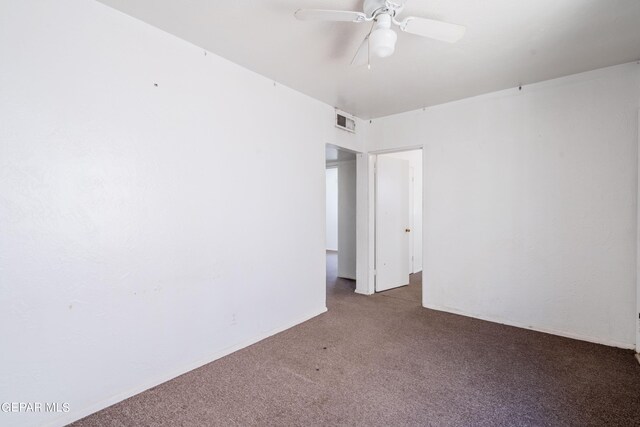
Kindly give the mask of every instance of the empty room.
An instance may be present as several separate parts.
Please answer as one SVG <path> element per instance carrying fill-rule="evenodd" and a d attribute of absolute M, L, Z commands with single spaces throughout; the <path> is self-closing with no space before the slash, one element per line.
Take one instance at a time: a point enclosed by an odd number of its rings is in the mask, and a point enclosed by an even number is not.
<path fill-rule="evenodd" d="M 640 70 L 640 0 L 260 0 L 1 0 L 0 13 L 0 426 L 640 426 L 640 223 L 639 196 Z"/>

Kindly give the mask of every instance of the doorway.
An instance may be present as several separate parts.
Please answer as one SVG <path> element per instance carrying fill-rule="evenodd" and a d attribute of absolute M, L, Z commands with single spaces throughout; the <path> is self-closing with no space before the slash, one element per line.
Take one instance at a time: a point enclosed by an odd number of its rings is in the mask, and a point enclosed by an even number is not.
<path fill-rule="evenodd" d="M 375 292 L 390 292 L 421 301 L 422 287 L 422 248 L 423 244 L 422 229 L 423 202 L 422 149 L 378 154 L 375 159 L 374 212 Z"/>
<path fill-rule="evenodd" d="M 325 155 L 326 183 L 326 244 L 327 266 L 327 297 L 344 292 L 354 293 L 356 285 L 356 184 L 357 176 L 356 153 L 327 143 Z"/>

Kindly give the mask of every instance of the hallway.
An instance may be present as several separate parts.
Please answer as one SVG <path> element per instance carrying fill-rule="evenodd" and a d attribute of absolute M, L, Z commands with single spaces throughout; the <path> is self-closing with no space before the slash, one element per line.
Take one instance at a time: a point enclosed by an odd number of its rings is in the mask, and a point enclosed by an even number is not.
<path fill-rule="evenodd" d="M 355 281 L 337 277 L 337 251 L 327 251 L 327 306 L 329 310 L 336 304 L 341 303 L 338 298 L 342 298 L 347 295 L 352 295 L 355 290 Z M 410 284 L 407 286 L 386 291 L 376 295 L 401 299 L 409 302 L 413 302 L 419 306 L 421 305 L 421 273 L 410 274 Z"/>
<path fill-rule="evenodd" d="M 336 278 L 336 254 L 328 254 L 327 281 L 327 301 L 329 312 L 138 395 L 79 421 L 76 426 L 169 425 L 197 426 L 208 425 L 363 425 L 487 425 L 634 425 L 640 420 L 640 370 L 631 352 L 421 308 L 420 302 L 420 276 L 414 275 L 410 286 L 367 297 L 355 294 L 353 281 Z"/>

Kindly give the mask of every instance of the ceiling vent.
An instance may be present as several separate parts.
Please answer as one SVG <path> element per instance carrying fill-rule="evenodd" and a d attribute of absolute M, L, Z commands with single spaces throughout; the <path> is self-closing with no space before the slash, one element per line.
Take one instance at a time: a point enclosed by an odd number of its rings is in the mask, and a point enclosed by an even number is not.
<path fill-rule="evenodd" d="M 355 133 L 355 129 L 356 125 L 355 121 L 355 117 L 352 116 L 346 113 L 336 109 L 336 127 L 349 132 Z"/>

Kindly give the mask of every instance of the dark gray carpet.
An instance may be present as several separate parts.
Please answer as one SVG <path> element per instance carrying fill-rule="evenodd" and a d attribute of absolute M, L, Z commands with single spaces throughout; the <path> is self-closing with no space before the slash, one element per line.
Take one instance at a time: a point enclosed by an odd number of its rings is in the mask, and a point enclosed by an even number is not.
<path fill-rule="evenodd" d="M 330 254 L 328 272 L 328 313 L 140 394 L 77 422 L 76 426 L 281 426 L 353 425 L 368 426 L 410 425 L 459 426 L 541 426 L 640 425 L 640 368 L 632 352 L 420 308 L 420 276 L 414 275 L 410 286 L 368 297 L 353 294 L 353 281 L 335 279 L 335 254 Z"/>

